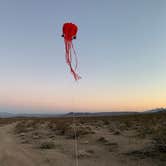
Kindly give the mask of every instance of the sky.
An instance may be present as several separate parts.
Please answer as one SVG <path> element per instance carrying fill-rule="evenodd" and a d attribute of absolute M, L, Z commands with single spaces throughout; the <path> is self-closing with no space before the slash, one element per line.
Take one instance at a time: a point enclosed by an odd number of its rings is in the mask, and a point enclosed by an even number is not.
<path fill-rule="evenodd" d="M 166 0 L 79 0 L 0 0 L 0 111 L 6 110 L 10 112 L 35 113 L 75 111 L 141 111 L 158 107 L 166 107 L 166 4 Z M 61 38 L 62 30 L 62 25 L 66 22 L 72 22 L 78 25 L 78 30 L 77 39 L 73 43 L 77 52 L 79 61 L 79 73 L 83 78 L 77 82 L 74 81 L 68 67 L 65 62 L 65 54 L 63 38 Z"/>

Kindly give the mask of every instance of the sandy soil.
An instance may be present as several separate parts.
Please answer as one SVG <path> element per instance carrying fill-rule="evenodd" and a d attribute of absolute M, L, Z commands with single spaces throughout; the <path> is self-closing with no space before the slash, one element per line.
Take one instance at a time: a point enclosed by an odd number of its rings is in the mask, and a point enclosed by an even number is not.
<path fill-rule="evenodd" d="M 23 132 L 18 135 L 14 134 L 14 130 L 16 123 L 8 124 L 0 127 L 0 166 L 75 166 L 75 160 L 73 143 L 74 139 L 69 139 L 62 135 L 56 135 L 42 129 L 42 127 L 37 129 L 38 136 L 31 139 L 34 135 L 34 131 L 30 132 L 24 133 Z M 157 164 L 150 158 L 144 158 L 142 159 L 138 158 L 134 158 L 129 155 L 123 155 L 126 153 L 132 151 L 141 149 L 146 146 L 149 142 L 149 140 L 145 139 L 142 140 L 132 137 L 135 133 L 135 131 L 127 131 L 120 134 L 111 132 L 105 128 L 99 128 L 93 127 L 94 134 L 88 134 L 78 139 L 79 166 L 142 166 L 156 166 Z M 42 141 L 51 141 L 55 144 L 54 148 L 46 149 L 38 148 Z"/>
<path fill-rule="evenodd" d="M 46 166 L 48 165 L 42 155 L 43 154 L 38 153 L 34 150 L 31 148 L 25 147 L 18 143 L 17 139 L 16 138 L 13 133 L 14 124 L 9 124 L 11 125 L 6 125 L 2 127 L 0 127 L 0 165 L 3 166 L 38 166 L 36 165 Z"/>

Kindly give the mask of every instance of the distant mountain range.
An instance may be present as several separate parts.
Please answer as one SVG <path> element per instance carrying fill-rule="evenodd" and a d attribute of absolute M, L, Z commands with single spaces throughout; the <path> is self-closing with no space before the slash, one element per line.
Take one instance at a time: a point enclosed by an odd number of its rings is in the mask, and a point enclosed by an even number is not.
<path fill-rule="evenodd" d="M 90 113 L 84 112 L 86 113 L 82 112 L 78 113 L 79 112 L 74 113 L 76 112 L 71 112 L 65 115 L 65 117 L 72 117 L 73 115 L 76 116 L 80 117 L 81 116 L 113 116 L 128 115 L 142 114 L 153 113 L 158 113 L 165 112 L 166 114 L 166 108 L 156 108 L 158 109 L 154 109 L 142 112 L 132 112 L 134 111 L 130 112 L 102 112 Z"/>
<path fill-rule="evenodd" d="M 166 108 L 155 108 L 157 109 L 153 109 L 143 112 L 146 113 L 158 113 L 165 112 L 166 114 Z"/>
<path fill-rule="evenodd" d="M 71 112 L 66 114 L 63 116 L 68 117 L 72 117 L 73 115 L 76 116 L 80 117 L 81 116 L 112 116 L 125 115 L 138 114 L 138 112 L 97 112 L 93 113 L 81 112 Z"/>
<path fill-rule="evenodd" d="M 14 114 L 5 112 L 0 112 L 0 118 L 3 118 L 14 117 Z"/>
<path fill-rule="evenodd" d="M 149 110 L 142 112 L 93 112 L 95 113 L 89 112 L 72 112 L 60 114 L 55 114 L 57 113 L 53 114 L 26 114 L 12 113 L 4 112 L 0 112 L 0 118 L 4 118 L 21 117 L 42 117 L 40 118 L 45 117 L 72 117 L 73 115 L 77 117 L 90 116 L 111 116 L 128 115 L 142 114 L 153 113 L 158 113 L 165 112 L 166 114 L 166 108 L 157 108 L 155 109 Z"/>
<path fill-rule="evenodd" d="M 0 118 L 7 118 L 22 117 L 58 117 L 64 115 L 62 114 L 27 114 L 29 113 L 26 114 L 14 113 L 0 112 Z"/>

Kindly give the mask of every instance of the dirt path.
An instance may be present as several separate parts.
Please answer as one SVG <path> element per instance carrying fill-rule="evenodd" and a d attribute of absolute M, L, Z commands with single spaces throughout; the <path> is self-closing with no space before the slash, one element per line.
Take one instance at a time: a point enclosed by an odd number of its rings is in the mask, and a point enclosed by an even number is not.
<path fill-rule="evenodd" d="M 22 145 L 17 142 L 16 137 L 12 134 L 14 125 L 12 124 L 8 125 L 6 125 L 2 127 L 0 127 L 0 166 L 39 166 L 50 166 L 45 162 L 47 162 L 45 158 L 42 156 L 31 149 L 28 149 L 26 148 Z"/>
<path fill-rule="evenodd" d="M 21 144 L 20 143 L 18 139 L 14 134 L 13 132 L 15 125 L 16 124 L 10 124 L 8 125 L 7 125 L 0 127 L 0 166 L 61 166 L 74 165 L 73 159 L 69 158 L 67 155 L 54 151 L 43 151 L 33 148 L 32 147 L 27 145 Z"/>

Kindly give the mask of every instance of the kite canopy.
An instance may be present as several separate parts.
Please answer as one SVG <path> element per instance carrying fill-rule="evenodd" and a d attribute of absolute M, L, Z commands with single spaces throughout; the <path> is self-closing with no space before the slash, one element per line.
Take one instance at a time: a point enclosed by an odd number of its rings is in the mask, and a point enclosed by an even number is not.
<path fill-rule="evenodd" d="M 62 37 L 64 37 L 65 46 L 66 56 L 66 63 L 69 65 L 70 69 L 71 72 L 74 77 L 75 80 L 79 80 L 81 78 L 76 72 L 78 63 L 77 56 L 77 55 L 74 48 L 72 41 L 74 39 L 76 39 L 76 35 L 77 35 L 78 28 L 75 24 L 71 23 L 65 23 L 63 25 L 62 32 L 62 34 L 63 32 Z M 75 59 L 75 66 L 73 69 L 72 62 L 72 52 L 74 53 Z"/>
<path fill-rule="evenodd" d="M 77 31 L 78 31 L 78 27 L 74 24 L 70 23 L 64 23 L 63 28 L 63 33 L 65 40 L 70 41 L 75 37 L 76 37 Z"/>

